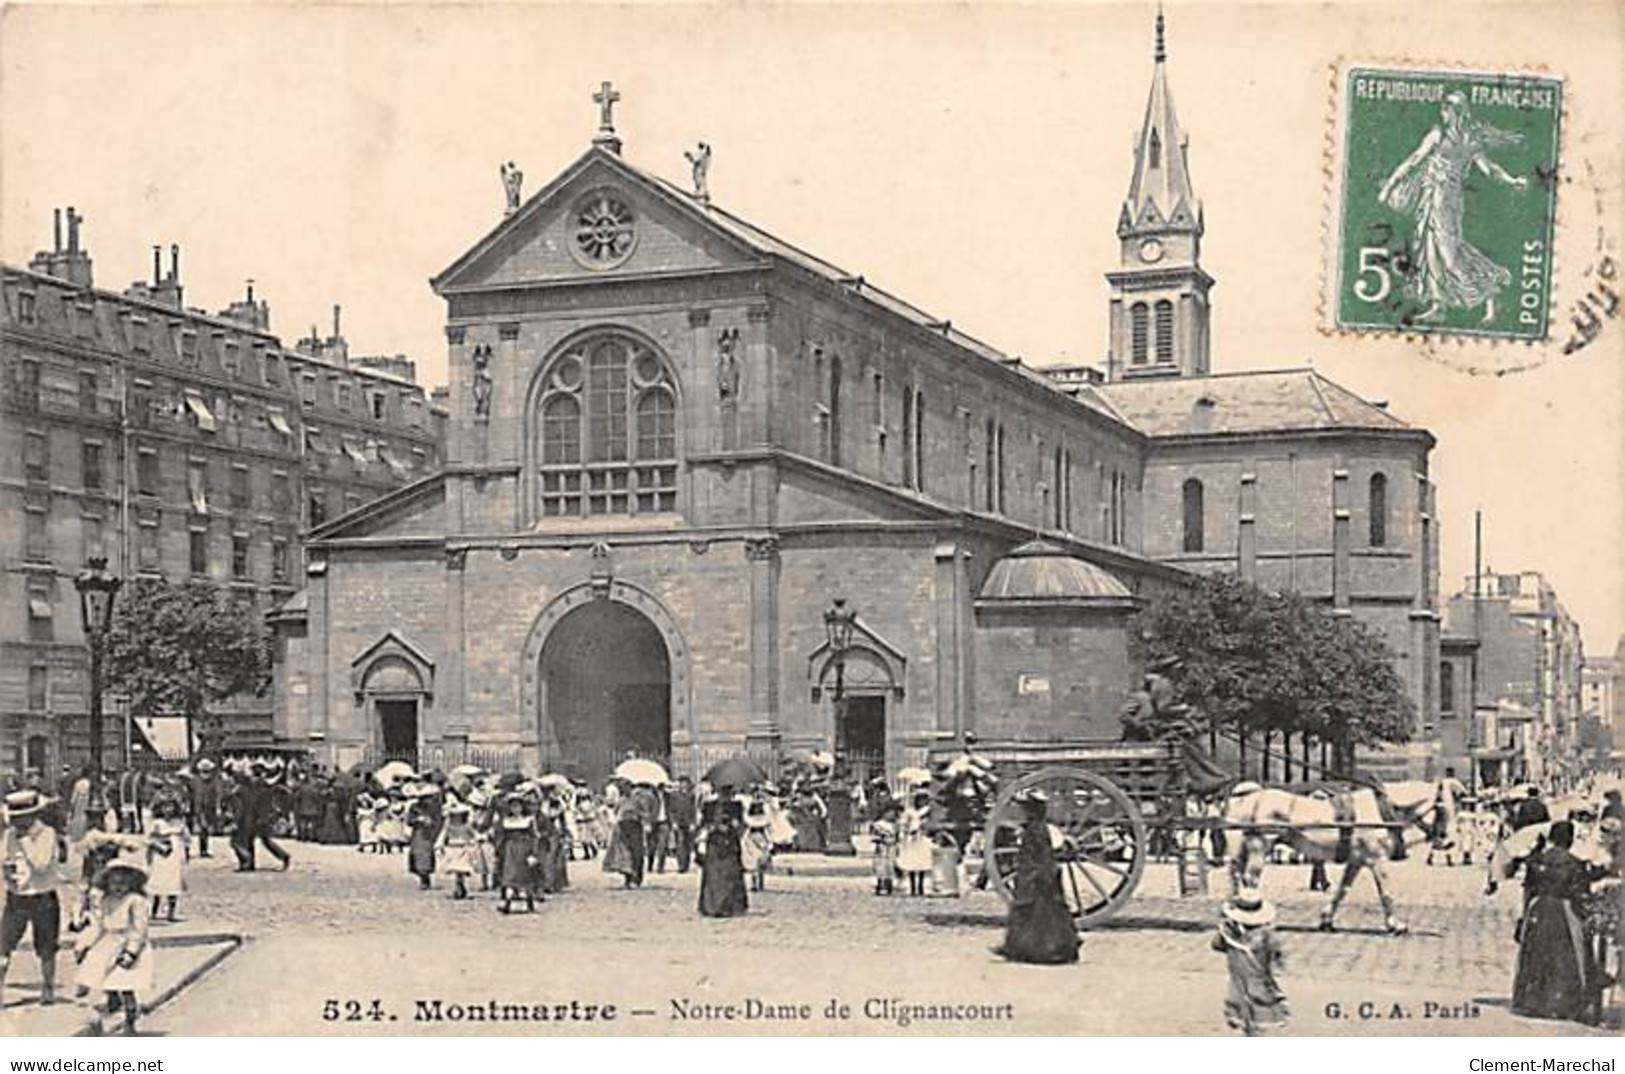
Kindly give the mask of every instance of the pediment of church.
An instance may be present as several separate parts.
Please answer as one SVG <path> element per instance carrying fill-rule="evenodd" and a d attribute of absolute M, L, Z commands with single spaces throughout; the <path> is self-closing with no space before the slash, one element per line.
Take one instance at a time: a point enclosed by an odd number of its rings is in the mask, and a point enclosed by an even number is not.
<path fill-rule="evenodd" d="M 488 287 L 587 281 L 654 274 L 696 272 L 752 263 L 757 252 L 710 220 L 706 205 L 667 181 L 633 166 L 607 150 L 593 148 L 504 219 L 432 283 L 439 293 Z"/>

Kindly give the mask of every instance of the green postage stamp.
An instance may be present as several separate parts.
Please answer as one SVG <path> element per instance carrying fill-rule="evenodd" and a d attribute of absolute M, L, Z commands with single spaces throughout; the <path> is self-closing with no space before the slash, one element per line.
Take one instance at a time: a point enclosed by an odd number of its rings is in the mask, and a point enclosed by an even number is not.
<path fill-rule="evenodd" d="M 1548 330 L 1562 97 L 1562 81 L 1545 77 L 1352 66 L 1341 77 L 1336 187 L 1337 245 L 1333 254 L 1331 312 L 1338 329 L 1413 332 L 1532 341 L 1546 338 Z"/>

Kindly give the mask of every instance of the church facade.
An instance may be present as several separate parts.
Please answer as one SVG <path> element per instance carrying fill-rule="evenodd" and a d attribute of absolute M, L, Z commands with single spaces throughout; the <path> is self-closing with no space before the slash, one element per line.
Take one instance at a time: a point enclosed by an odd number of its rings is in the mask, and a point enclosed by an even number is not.
<path fill-rule="evenodd" d="M 701 158 L 690 190 L 630 165 L 613 130 L 613 90 L 602 88 L 600 132 L 586 153 L 504 219 L 432 283 L 447 304 L 451 415 L 446 468 L 313 531 L 306 588 L 276 614 L 278 736 L 340 766 L 385 755 L 435 759 L 504 754 L 531 769 L 567 766 L 598 776 L 631 751 L 689 770 L 739 750 L 831 749 L 867 769 L 894 769 L 973 731 L 982 741 L 1116 735 L 1116 710 L 1135 680 L 1125 624 L 1139 601 L 1199 570 L 1232 569 L 1325 595 L 1336 607 L 1382 624 L 1427 714 L 1425 615 L 1433 590 L 1425 508 L 1400 490 L 1424 475 L 1432 438 L 1311 373 L 1208 375 L 1208 277 L 1198 266 L 1202 219 L 1165 76 L 1160 27 L 1155 78 L 1122 223 L 1124 265 L 1113 274 L 1109 377 L 1054 376 L 1029 368 L 867 282 L 730 214 L 707 197 Z M 1360 515 L 1351 490 L 1381 468 L 1395 481 L 1380 555 L 1348 544 Z M 850 647 L 832 651 L 824 619 L 836 601 L 855 615 Z"/>

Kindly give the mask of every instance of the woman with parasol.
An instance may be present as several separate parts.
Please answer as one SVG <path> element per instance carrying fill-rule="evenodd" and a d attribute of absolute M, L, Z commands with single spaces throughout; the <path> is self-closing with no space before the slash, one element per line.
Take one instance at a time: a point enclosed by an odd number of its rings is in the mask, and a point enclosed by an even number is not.
<path fill-rule="evenodd" d="M 700 840 L 703 847 L 698 908 L 700 915 L 710 917 L 730 917 L 744 914 L 748 908 L 741 843 L 744 834 L 742 802 L 734 796 L 710 800 L 704 809 Z"/>

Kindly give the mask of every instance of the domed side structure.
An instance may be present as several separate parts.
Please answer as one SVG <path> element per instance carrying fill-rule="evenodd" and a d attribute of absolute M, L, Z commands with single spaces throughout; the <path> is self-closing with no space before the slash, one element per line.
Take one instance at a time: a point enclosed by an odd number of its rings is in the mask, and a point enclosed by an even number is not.
<path fill-rule="evenodd" d="M 1071 555 L 1058 545 L 1044 540 L 1034 540 L 1016 548 L 995 563 L 979 592 L 977 602 L 979 607 L 1011 607 L 1036 606 L 1132 610 L 1136 600 L 1127 586 L 1109 571 Z"/>

